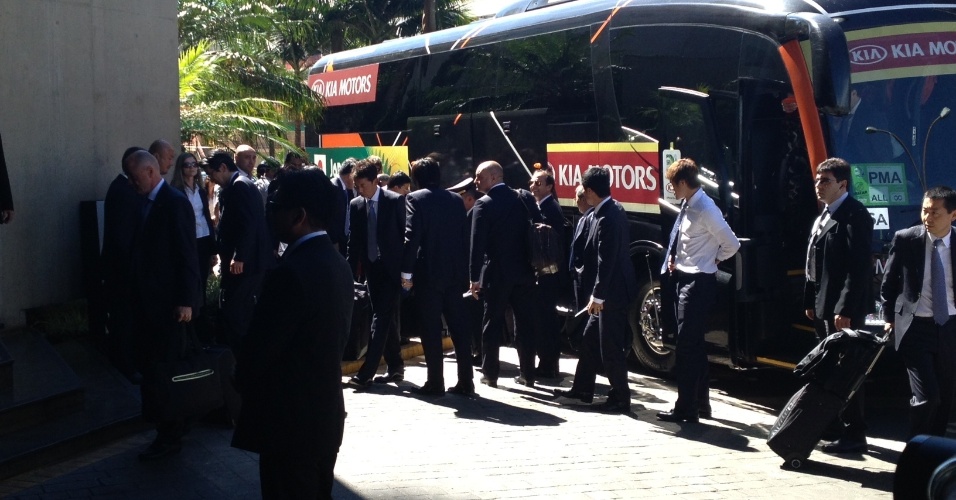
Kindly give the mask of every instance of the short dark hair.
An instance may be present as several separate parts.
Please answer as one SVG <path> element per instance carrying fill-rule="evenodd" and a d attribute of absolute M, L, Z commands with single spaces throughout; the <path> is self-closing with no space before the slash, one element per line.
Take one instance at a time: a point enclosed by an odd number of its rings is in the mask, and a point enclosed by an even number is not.
<path fill-rule="evenodd" d="M 356 158 L 348 158 L 343 161 L 341 166 L 338 172 L 339 175 L 351 175 L 353 171 L 354 167 L 357 162 Z"/>
<path fill-rule="evenodd" d="M 399 171 L 390 177 L 390 178 L 386 186 L 390 189 L 396 187 L 402 186 L 411 183 L 411 179 L 405 172 Z"/>
<path fill-rule="evenodd" d="M 370 155 L 365 159 L 368 163 L 376 168 L 376 173 L 383 173 L 383 161 L 379 156 L 375 155 Z"/>
<path fill-rule="evenodd" d="M 822 173 L 829 172 L 833 175 L 837 182 L 847 181 L 847 191 L 853 191 L 850 186 L 851 172 L 851 168 L 849 162 L 841 158 L 829 158 L 820 163 L 817 168 L 817 173 Z"/>
<path fill-rule="evenodd" d="M 581 181 L 582 185 L 585 189 L 590 189 L 599 197 L 604 198 L 610 195 L 610 174 L 606 169 L 599 167 L 590 167 L 584 174 Z"/>
<path fill-rule="evenodd" d="M 285 156 L 284 163 L 288 163 L 293 159 L 302 159 L 302 156 L 298 153 L 294 151 L 289 151 Z"/>
<path fill-rule="evenodd" d="M 352 174 L 354 179 L 363 179 L 376 184 L 378 174 L 378 170 L 374 163 L 367 160 L 358 160 L 355 164 Z"/>
<path fill-rule="evenodd" d="M 411 178 L 419 188 L 432 189 L 436 189 L 440 187 L 441 177 L 440 165 L 438 159 L 428 156 L 412 162 L 411 171 Z"/>
<path fill-rule="evenodd" d="M 924 199 L 937 200 L 942 200 L 945 208 L 947 212 L 953 212 L 956 208 L 956 191 L 946 186 L 937 186 L 926 191 L 923 197 Z"/>
<path fill-rule="evenodd" d="M 146 149 L 137 146 L 133 146 L 126 149 L 122 155 L 121 164 L 122 171 L 129 176 L 127 161 L 132 154 L 138 151 L 146 151 Z"/>
<path fill-rule="evenodd" d="M 207 168 L 214 170 L 219 170 L 220 165 L 226 165 L 228 171 L 233 172 L 239 171 L 236 165 L 232 154 L 224 150 L 215 150 L 209 158 L 207 162 Z"/>
<path fill-rule="evenodd" d="M 339 193 L 331 181 L 322 170 L 316 167 L 308 167 L 300 170 L 289 170 L 274 181 L 276 188 L 269 198 L 270 205 L 276 208 L 287 209 L 304 209 L 310 225 L 314 230 L 329 228 L 329 219 L 336 213 L 336 206 L 340 202 Z"/>
<path fill-rule="evenodd" d="M 695 161 L 690 158 L 681 158 L 667 167 L 665 176 L 671 184 L 676 186 L 679 182 L 684 181 L 690 189 L 695 189 L 700 187 L 699 174 L 699 170 Z"/>

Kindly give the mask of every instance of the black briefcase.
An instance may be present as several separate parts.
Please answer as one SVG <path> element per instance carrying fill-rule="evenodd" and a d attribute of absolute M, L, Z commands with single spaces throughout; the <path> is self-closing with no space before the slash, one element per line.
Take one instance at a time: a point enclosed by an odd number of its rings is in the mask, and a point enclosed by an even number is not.
<path fill-rule="evenodd" d="M 354 283 L 354 296 L 353 311 L 349 336 L 346 342 L 345 349 L 343 355 L 343 360 L 350 361 L 361 359 L 366 353 L 370 337 L 372 315 L 370 299 L 368 294 L 367 285 L 363 283 Z"/>
<path fill-rule="evenodd" d="M 183 336 L 182 350 L 174 360 L 156 363 L 155 391 L 157 399 L 159 416 L 162 421 L 172 421 L 200 417 L 223 405 L 222 381 L 213 357 L 203 349 L 191 327 L 184 323 L 178 323 L 179 334 Z"/>

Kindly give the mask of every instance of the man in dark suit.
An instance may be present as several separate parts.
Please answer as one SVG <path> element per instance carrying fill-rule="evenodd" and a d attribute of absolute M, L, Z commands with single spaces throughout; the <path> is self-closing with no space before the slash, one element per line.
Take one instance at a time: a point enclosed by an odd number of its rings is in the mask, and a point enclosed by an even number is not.
<path fill-rule="evenodd" d="M 471 353 L 471 344 L 465 320 L 462 295 L 467 288 L 465 207 L 458 195 L 441 189 L 440 165 L 437 159 L 427 156 L 412 163 L 411 177 L 419 189 L 406 195 L 406 216 L 405 239 L 402 264 L 402 282 L 405 289 L 414 288 L 422 326 L 422 340 L 428 372 L 427 383 L 414 391 L 420 394 L 434 396 L 442 395 L 445 391 L 443 372 L 442 342 L 441 335 L 443 313 L 448 326 L 455 349 L 458 372 L 458 383 L 449 389 L 450 393 L 468 396 L 475 394 Z"/>
<path fill-rule="evenodd" d="M 5 224 L 13 221 L 14 210 L 10 184 L 2 144 L 2 138 L 0 138 L 0 224 Z"/>
<path fill-rule="evenodd" d="M 336 205 L 335 212 L 339 217 L 330 224 L 329 233 L 333 240 L 333 242 L 339 245 L 340 252 L 343 256 L 347 256 L 347 244 L 350 231 L 350 202 L 358 195 L 355 191 L 352 175 L 357 160 L 353 158 L 349 158 L 344 160 L 333 183 L 339 190 L 338 192 L 339 204 Z"/>
<path fill-rule="evenodd" d="M 345 413 L 341 381 L 341 361 L 349 332 L 353 301 L 353 283 L 349 265 L 334 247 L 325 230 L 336 199 L 336 189 L 321 170 L 310 168 L 284 175 L 269 202 L 270 225 L 281 241 L 289 244 L 279 264 L 265 279 L 248 335 L 243 338 L 236 366 L 236 385 L 244 399 L 231 446 L 258 453 L 263 499 L 330 499 L 334 480 L 334 467 L 343 436 Z"/>
<path fill-rule="evenodd" d="M 208 176 L 222 187 L 220 198 L 221 213 L 218 228 L 218 250 L 221 268 L 222 317 L 225 334 L 225 343 L 235 349 L 240 345 L 239 341 L 246 333 L 264 273 L 274 265 L 275 260 L 265 218 L 261 197 L 253 181 L 240 173 L 232 157 L 228 152 L 218 151 L 210 157 L 205 168 Z"/>
<path fill-rule="evenodd" d="M 921 216 L 922 224 L 895 233 L 889 252 L 881 290 L 885 328 L 894 332 L 894 344 L 906 366 L 911 388 L 909 438 L 923 434 L 945 436 L 956 390 L 956 305 L 954 301 L 954 285 L 956 281 L 956 242 L 952 225 L 956 218 L 956 192 L 947 187 L 935 187 L 924 193 Z"/>
<path fill-rule="evenodd" d="M 482 337 L 482 383 L 496 388 L 500 371 L 499 350 L 505 329 L 505 312 L 508 305 L 512 306 L 515 319 L 515 343 L 519 355 L 520 375 L 514 380 L 521 385 L 533 386 L 535 378 L 535 342 L 537 333 L 535 273 L 530 263 L 530 250 L 526 241 L 530 221 L 536 223 L 543 221 L 530 193 L 519 194 L 503 183 L 503 169 L 497 162 L 487 161 L 477 166 L 475 186 L 484 194 L 473 206 L 469 275 L 471 282 L 470 290 L 473 295 L 484 294 L 485 304 Z"/>
<path fill-rule="evenodd" d="M 476 301 L 474 297 L 464 301 L 463 307 L 466 318 L 465 324 L 471 340 L 472 358 L 473 364 L 481 365 L 481 341 L 482 319 L 484 307 L 484 302 L 479 296 Z M 458 194 L 462 199 L 466 213 L 465 232 L 465 248 L 466 256 L 469 250 L 470 242 L 469 232 L 472 226 L 474 204 L 480 196 L 476 188 L 473 177 L 468 177 L 453 186 L 449 187 L 448 191 Z"/>
<path fill-rule="evenodd" d="M 350 383 L 360 389 L 368 388 L 384 354 L 387 367 L 386 374 L 376 378 L 376 382 L 397 382 L 404 379 L 404 365 L 401 353 L 398 326 L 398 313 L 401 297 L 401 265 L 405 225 L 405 206 L 401 196 L 377 187 L 377 166 L 365 160 L 358 161 L 353 169 L 354 184 L 359 195 L 350 202 L 350 233 L 348 241 L 348 260 L 357 281 L 363 275 L 367 283 L 373 316 L 371 328 L 371 335 L 364 362 L 357 374 L 350 379 Z"/>
<path fill-rule="evenodd" d="M 556 308 L 561 292 L 566 289 L 568 280 L 566 252 L 563 252 L 557 271 L 550 274 L 538 274 L 537 284 L 539 303 L 539 335 L 536 342 L 539 364 L 536 370 L 536 378 L 557 378 L 559 374 L 560 342 L 561 325 Z M 546 170 L 538 170 L 533 174 L 530 184 L 530 189 L 536 201 L 545 224 L 551 227 L 561 244 L 566 246 L 568 225 L 554 191 L 554 177 Z"/>
<path fill-rule="evenodd" d="M 871 252 L 873 225 L 872 217 L 862 203 L 849 196 L 848 187 L 852 181 L 849 163 L 839 158 L 829 158 L 817 167 L 815 184 L 818 199 L 825 204 L 825 209 L 814 222 L 808 246 L 804 299 L 805 315 L 814 322 L 817 336 L 821 339 L 844 328 L 858 329 L 864 327 L 866 314 L 871 310 L 872 263 Z M 830 453 L 849 453 L 866 451 L 865 425 L 863 414 L 863 393 L 862 386 L 842 413 L 843 427 L 839 440 L 823 445 L 823 451 Z"/>
<path fill-rule="evenodd" d="M 588 204 L 594 207 L 593 218 L 583 252 L 582 289 L 589 291 L 590 296 L 587 307 L 590 316 L 585 328 L 581 353 L 572 387 L 569 391 L 554 390 L 556 396 L 588 402 L 592 401 L 598 367 L 603 366 L 611 387 L 606 402 L 598 407 L 602 411 L 625 413 L 630 412 L 630 392 L 627 379 L 626 352 L 629 346 L 627 310 L 637 293 L 637 284 L 629 252 L 629 233 L 626 213 L 621 205 L 610 197 L 610 174 L 604 168 L 592 167 L 581 178 Z"/>
<path fill-rule="evenodd" d="M 181 437 L 185 429 L 183 421 L 169 421 L 162 417 L 164 403 L 157 395 L 158 363 L 174 360 L 182 348 L 182 337 L 174 333 L 178 330 L 177 322 L 188 323 L 199 304 L 199 283 L 197 254 L 195 244 L 195 222 L 191 205 L 182 193 L 165 183 L 160 173 L 158 161 L 146 151 L 136 151 L 128 158 L 128 168 L 130 180 L 141 200 L 134 210 L 140 219 L 132 247 L 131 272 L 131 298 L 137 336 L 136 355 L 138 367 L 144 378 L 141 385 L 143 418 L 156 423 L 157 435 L 155 441 L 138 457 L 144 461 L 155 460 L 179 451 Z"/>
<path fill-rule="evenodd" d="M 130 277 L 131 269 L 132 247 L 135 235 L 140 225 L 142 201 L 130 182 L 128 160 L 133 153 L 146 150 L 139 147 L 130 147 L 124 153 L 122 159 L 122 172 L 111 182 L 104 200 L 104 217 L 103 244 L 101 257 L 102 267 L 102 276 L 106 301 L 109 357 L 116 368 L 133 382 L 141 382 L 141 375 L 135 370 L 133 352 L 133 313 L 131 309 L 131 286 Z"/>

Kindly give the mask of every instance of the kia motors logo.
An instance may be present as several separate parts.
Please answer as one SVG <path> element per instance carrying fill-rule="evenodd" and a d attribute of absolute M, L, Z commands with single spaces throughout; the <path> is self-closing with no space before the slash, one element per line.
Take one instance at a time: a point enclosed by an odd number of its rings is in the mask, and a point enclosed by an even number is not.
<path fill-rule="evenodd" d="M 316 80 L 312 85 L 312 90 L 321 96 L 325 96 L 325 82 L 322 80 Z"/>
<path fill-rule="evenodd" d="M 852 64 L 863 65 L 870 65 L 879 63 L 888 57 L 888 52 L 886 48 L 876 45 L 862 45 L 852 49 L 850 52 L 850 59 Z"/>

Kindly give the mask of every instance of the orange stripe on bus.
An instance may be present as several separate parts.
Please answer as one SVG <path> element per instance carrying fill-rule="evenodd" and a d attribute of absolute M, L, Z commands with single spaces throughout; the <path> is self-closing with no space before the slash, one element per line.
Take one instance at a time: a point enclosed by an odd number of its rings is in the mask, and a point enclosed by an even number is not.
<path fill-rule="evenodd" d="M 330 134 L 322 135 L 322 147 L 326 148 L 361 147 L 365 146 L 359 134 L 355 133 L 347 133 L 345 134 Z"/>
<path fill-rule="evenodd" d="M 406 146 L 408 141 L 408 138 L 407 135 L 403 141 L 403 144 L 401 145 Z"/>
<path fill-rule="evenodd" d="M 779 51 L 791 80 L 800 115 L 800 119 L 807 146 L 812 176 L 816 176 L 816 166 L 828 157 L 819 115 L 817 111 L 810 77 L 805 59 L 798 41 L 792 40 L 780 46 Z"/>
<path fill-rule="evenodd" d="M 460 112 L 456 117 L 453 123 L 453 125 L 457 125 L 462 116 L 462 115 Z"/>
<path fill-rule="evenodd" d="M 376 139 L 379 147 L 380 146 L 381 148 L 382 144 L 381 138 L 379 133 L 376 133 Z"/>
<path fill-rule="evenodd" d="M 608 17 L 605 21 L 591 38 L 591 43 L 593 45 L 603 31 L 620 9 L 628 5 L 633 0 L 627 0 L 622 4 L 614 8 Z"/>

